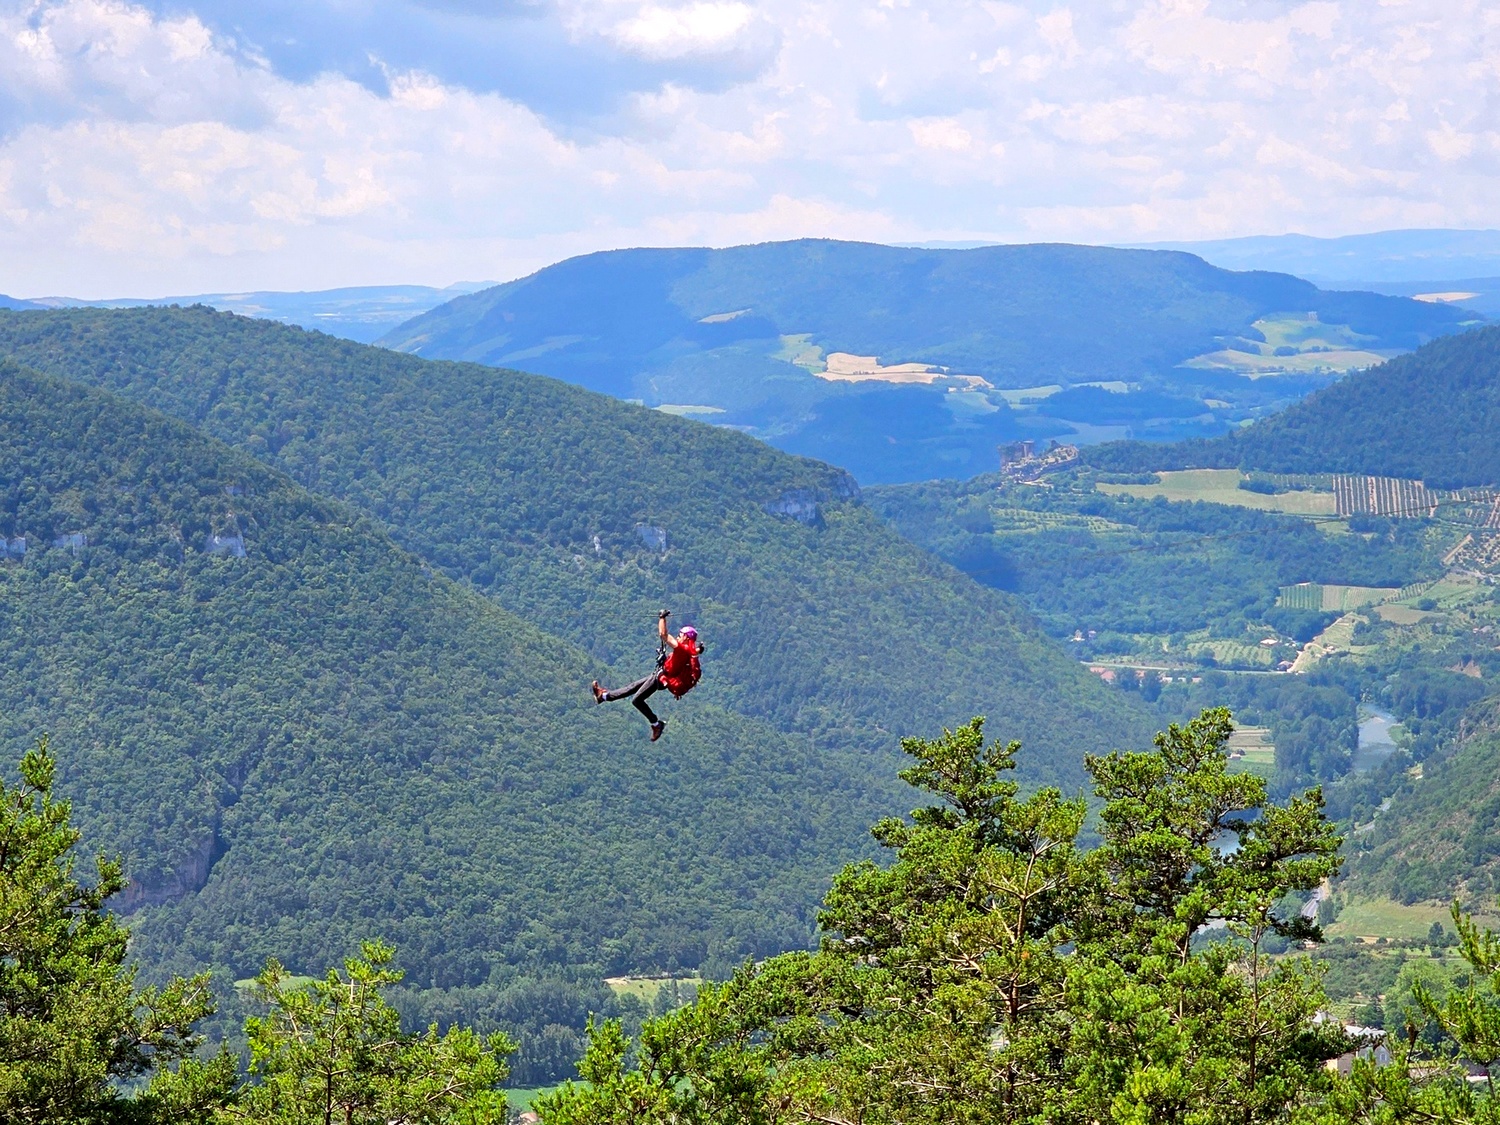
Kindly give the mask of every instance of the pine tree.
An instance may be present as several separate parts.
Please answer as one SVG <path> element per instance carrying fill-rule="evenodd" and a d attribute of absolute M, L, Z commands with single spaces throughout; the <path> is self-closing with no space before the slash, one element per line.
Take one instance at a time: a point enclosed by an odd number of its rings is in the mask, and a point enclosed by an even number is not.
<path fill-rule="evenodd" d="M 199 1120 L 226 1097 L 234 1072 L 227 1056 L 203 1065 L 190 1058 L 200 1043 L 193 1026 L 213 1009 L 206 975 L 172 981 L 163 988 L 136 988 L 134 969 L 126 966 L 127 934 L 103 904 L 126 885 L 120 862 L 99 856 L 88 884 L 75 877 L 73 850 L 80 834 L 70 823 L 70 804 L 52 797 L 55 764 L 44 738 L 21 759 L 18 784 L 0 783 L 0 1119 L 10 1122 L 63 1122 Z M 124 1083 L 134 1083 L 138 1093 L 131 1097 L 121 1092 Z"/>
<path fill-rule="evenodd" d="M 547 1125 L 847 1123 L 1116 1122 L 1246 1125 L 1284 1120 L 1300 1105 L 1323 1098 L 1331 1082 L 1322 1064 L 1348 1046 L 1340 1029 L 1320 1024 L 1321 984 L 1305 959 L 1267 960 L 1266 946 L 1321 936 L 1286 900 L 1336 872 L 1338 841 L 1315 790 L 1282 806 L 1269 804 L 1259 778 L 1228 773 L 1229 714 L 1211 711 L 1160 736 L 1152 752 L 1091 758 L 1104 844 L 1088 853 L 1077 845 L 1087 806 L 1046 788 L 1023 799 L 1010 778 L 1019 746 L 985 741 L 981 719 L 931 740 L 907 739 L 902 746 L 916 762 L 900 776 L 939 802 L 877 825 L 873 834 L 894 856 L 890 865 L 854 864 L 836 876 L 820 920 L 825 935 L 817 952 L 787 954 L 744 967 L 726 984 L 703 989 L 696 1004 L 645 1025 L 634 1069 L 628 1066 L 629 1045 L 615 1022 L 594 1029 L 581 1072 L 588 1085 L 570 1085 L 538 1104 Z"/>
<path fill-rule="evenodd" d="M 401 1032 L 399 1015 L 381 993 L 404 975 L 393 967 L 395 948 L 380 941 L 363 942 L 360 958 L 347 958 L 343 973 L 332 969 L 322 981 L 293 977 L 273 959 L 256 979 L 256 991 L 268 1014 L 247 1020 L 252 1081 L 220 1119 L 271 1125 L 429 1125 L 451 1122 L 475 1125 L 507 1121 L 504 1094 L 497 1089 L 508 1072 L 503 1058 L 515 1048 L 504 1034 L 481 1037 L 466 1027 L 453 1027 L 440 1036 L 435 1025 L 421 1035 Z"/>

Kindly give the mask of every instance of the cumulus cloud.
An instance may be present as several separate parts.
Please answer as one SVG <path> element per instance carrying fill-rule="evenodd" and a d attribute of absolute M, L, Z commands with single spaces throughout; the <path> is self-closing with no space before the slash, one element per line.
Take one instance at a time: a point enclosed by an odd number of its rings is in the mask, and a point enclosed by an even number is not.
<path fill-rule="evenodd" d="M 1130 0 L 1126 3 L 873 0 L 257 0 L 0 0 L 0 291 L 110 295 L 513 276 L 568 254 L 617 245 L 731 242 L 812 234 L 885 240 L 1028 238 L 1123 241 L 1301 230 L 1330 234 L 1408 225 L 1496 225 L 1493 185 L 1500 142 L 1490 109 L 1500 87 L 1500 15 L 1481 0 L 1239 0 Z"/>

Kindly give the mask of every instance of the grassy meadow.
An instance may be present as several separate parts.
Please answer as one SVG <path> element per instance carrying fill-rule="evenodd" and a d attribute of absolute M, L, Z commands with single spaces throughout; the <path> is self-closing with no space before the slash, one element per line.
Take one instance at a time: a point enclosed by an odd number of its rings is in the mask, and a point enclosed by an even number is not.
<path fill-rule="evenodd" d="M 1159 472 L 1156 484 L 1098 484 L 1099 491 L 1109 495 L 1126 495 L 1148 500 L 1160 497 L 1171 502 L 1199 501 L 1304 516 L 1331 516 L 1336 514 L 1334 494 L 1330 491 L 1291 491 L 1273 494 L 1255 492 L 1240 488 L 1240 483 L 1251 478 L 1237 469 L 1196 469 Z"/>

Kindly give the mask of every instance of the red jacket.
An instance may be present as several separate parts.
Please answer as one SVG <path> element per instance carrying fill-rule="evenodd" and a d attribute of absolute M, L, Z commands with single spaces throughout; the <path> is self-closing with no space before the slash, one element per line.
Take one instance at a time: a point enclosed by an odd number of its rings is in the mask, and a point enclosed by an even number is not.
<path fill-rule="evenodd" d="M 668 653 L 660 675 L 661 684 L 678 699 L 692 689 L 700 679 L 701 671 L 698 655 L 700 651 L 695 640 L 683 639 Z"/>

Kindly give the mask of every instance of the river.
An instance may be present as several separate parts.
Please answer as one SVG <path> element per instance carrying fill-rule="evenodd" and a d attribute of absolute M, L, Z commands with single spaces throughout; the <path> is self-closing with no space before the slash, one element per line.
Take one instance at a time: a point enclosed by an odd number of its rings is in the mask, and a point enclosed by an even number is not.
<path fill-rule="evenodd" d="M 1383 710 L 1362 704 L 1359 709 L 1358 746 L 1352 761 L 1352 769 L 1356 772 L 1366 772 L 1373 769 L 1396 751 L 1397 747 L 1392 737 L 1392 729 L 1399 725 L 1394 716 Z"/>

